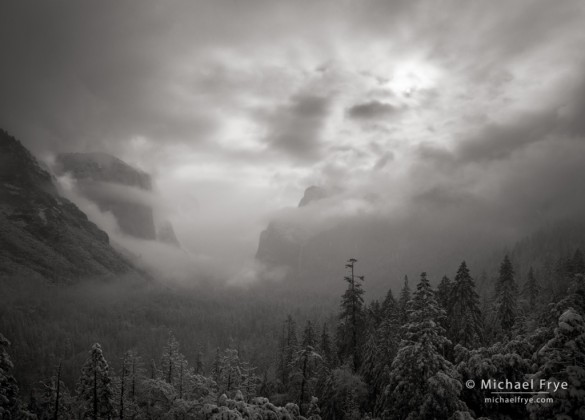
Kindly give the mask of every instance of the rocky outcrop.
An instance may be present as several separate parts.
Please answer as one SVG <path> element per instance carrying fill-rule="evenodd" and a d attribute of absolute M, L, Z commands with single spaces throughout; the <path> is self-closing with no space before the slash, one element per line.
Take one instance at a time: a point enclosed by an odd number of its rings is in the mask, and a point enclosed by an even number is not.
<path fill-rule="evenodd" d="M 132 265 L 115 250 L 111 247 L 108 235 L 97 227 L 76 205 L 59 195 L 53 178 L 20 142 L 0 129 L 0 276 L 32 277 L 51 280 L 57 282 L 74 282 L 83 277 L 110 277 L 125 273 L 136 273 Z"/>
<path fill-rule="evenodd" d="M 306 189 L 302 198 L 299 203 L 298 207 L 304 207 L 316 201 L 323 199 L 327 197 L 327 193 L 325 189 L 321 187 L 315 186 L 311 186 Z"/>
<path fill-rule="evenodd" d="M 67 153 L 57 156 L 54 170 L 59 175 L 68 174 L 76 180 L 80 193 L 97 205 L 102 212 L 111 212 L 115 217 L 122 232 L 135 238 L 153 240 L 157 238 L 153 210 L 149 202 L 149 197 L 152 190 L 152 183 L 150 175 L 133 167 L 113 156 L 101 153 Z"/>

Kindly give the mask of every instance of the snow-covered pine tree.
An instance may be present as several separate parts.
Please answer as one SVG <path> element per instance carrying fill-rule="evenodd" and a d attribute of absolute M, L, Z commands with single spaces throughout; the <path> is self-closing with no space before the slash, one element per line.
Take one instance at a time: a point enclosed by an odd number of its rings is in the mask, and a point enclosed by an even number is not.
<path fill-rule="evenodd" d="M 381 307 L 382 313 L 384 318 L 386 318 L 388 311 L 392 310 L 393 311 L 397 308 L 397 304 L 396 299 L 395 299 L 391 288 L 389 288 L 387 293 L 381 305 Z"/>
<path fill-rule="evenodd" d="M 454 345 L 460 344 L 468 348 L 473 348 L 480 344 L 482 340 L 483 322 L 479 301 L 479 297 L 475 290 L 475 285 L 466 264 L 463 260 L 458 270 L 453 284 L 450 288 L 450 297 L 447 314 L 448 320 L 448 326 L 447 335 Z"/>
<path fill-rule="evenodd" d="M 558 418 L 585 419 L 585 407 L 583 400 L 585 393 L 585 322 L 583 316 L 574 309 L 570 307 L 560 316 L 557 327 L 554 332 L 554 337 L 536 353 L 539 369 L 532 377 L 537 383 L 541 380 L 549 381 L 554 383 L 567 382 L 567 389 L 560 388 L 551 394 L 554 400 L 552 404 L 533 404 L 528 407 L 531 419 Z"/>
<path fill-rule="evenodd" d="M 366 327 L 365 325 L 366 330 L 375 330 L 379 326 L 383 319 L 383 311 L 382 306 L 378 300 L 374 300 L 367 306 L 366 313 Z"/>
<path fill-rule="evenodd" d="M 80 409 L 82 417 L 90 417 L 95 420 L 102 418 L 110 418 L 113 414 L 113 398 L 108 364 L 103 355 L 101 347 L 99 343 L 95 343 L 89 353 L 90 355 L 83 366 L 77 385 L 77 399 L 80 404 Z"/>
<path fill-rule="evenodd" d="M 446 313 L 439 305 L 425 273 L 422 273 L 420 282 L 408 307 L 408 322 L 403 328 L 403 340 L 397 355 L 392 364 L 388 384 L 380 401 L 380 410 L 384 419 L 414 419 L 448 418 L 458 410 L 466 411 L 466 405 L 458 398 L 462 387 L 457 373 L 451 363 L 443 357 L 442 350 L 450 341 L 444 336 L 445 332 L 438 322 Z"/>
<path fill-rule="evenodd" d="M 240 390 L 243 394 L 246 401 L 249 401 L 256 396 L 256 392 L 259 384 L 260 383 L 260 379 L 256 373 L 256 367 L 252 366 L 249 362 L 242 362 L 240 370 L 241 374 L 241 379 Z"/>
<path fill-rule="evenodd" d="M 342 297 L 337 334 L 337 347 L 340 360 L 349 362 L 353 372 L 357 372 L 361 364 L 361 348 L 363 341 L 365 319 L 364 302 L 363 297 L 364 291 L 361 284 L 357 279 L 363 282 L 364 276 L 355 276 L 355 269 L 356 259 L 352 258 L 347 261 L 346 267 L 350 273 L 343 279 L 348 283 L 348 287 Z"/>
<path fill-rule="evenodd" d="M 496 284 L 496 296 L 497 318 L 501 327 L 505 334 L 509 336 L 511 335 L 517 314 L 517 286 L 515 280 L 515 275 L 512 264 L 507 254 L 500 266 L 499 277 Z"/>
<path fill-rule="evenodd" d="M 368 410 L 378 415 L 376 403 L 388 382 L 388 378 L 390 367 L 396 355 L 400 341 L 400 311 L 390 292 L 389 292 L 383 304 L 384 312 L 384 317 L 378 328 L 370 333 L 364 347 L 364 359 L 360 371 L 364 379 L 368 385 Z"/>
<path fill-rule="evenodd" d="M 218 383 L 220 394 L 224 393 L 228 395 L 232 392 L 237 390 L 241 383 L 241 364 L 239 359 L 238 350 L 231 348 L 226 348 L 221 359 L 221 371 Z"/>
<path fill-rule="evenodd" d="M 408 321 L 408 303 L 411 298 L 411 292 L 410 290 L 408 276 L 405 274 L 403 287 L 402 287 L 398 303 L 399 308 L 400 312 L 400 320 L 402 326 Z"/>
<path fill-rule="evenodd" d="M 56 370 L 56 374 L 47 380 L 40 383 L 40 389 L 37 389 L 35 398 L 37 405 L 37 414 L 42 419 L 68 419 L 74 417 L 72 410 L 72 404 L 73 400 L 65 384 L 62 380 L 62 365 L 60 362 Z"/>
<path fill-rule="evenodd" d="M 45 381 L 41 381 L 39 385 L 33 394 L 34 403 L 31 408 L 29 404 L 29 410 L 37 415 L 38 418 L 43 420 L 46 419 L 70 419 L 76 417 L 72 410 L 74 399 L 63 382 L 61 380 L 58 387 L 57 376 L 53 376 Z"/>
<path fill-rule="evenodd" d="M 294 388 L 298 389 L 298 404 L 301 410 L 301 414 L 305 412 L 305 404 L 310 402 L 310 398 L 314 392 L 317 379 L 318 365 L 322 360 L 322 356 L 315 351 L 314 347 L 308 344 L 296 352 L 292 365 L 291 380 Z"/>

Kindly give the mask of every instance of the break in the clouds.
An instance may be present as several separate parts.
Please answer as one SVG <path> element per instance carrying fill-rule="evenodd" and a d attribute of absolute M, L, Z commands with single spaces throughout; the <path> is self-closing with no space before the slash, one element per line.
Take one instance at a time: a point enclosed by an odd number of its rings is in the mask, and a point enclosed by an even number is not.
<path fill-rule="evenodd" d="M 430 219 L 446 208 L 451 215 L 478 207 L 492 226 L 512 225 L 521 230 L 536 212 L 539 221 L 566 216 L 583 205 L 577 181 L 584 179 L 585 44 L 584 7 L 581 1 L 518 0 L 513 2 L 419 1 L 209 1 L 195 2 L 174 0 L 162 3 L 153 1 L 53 2 L 3 2 L 0 6 L 0 46 L 3 58 L 0 75 L 0 125 L 42 156 L 64 151 L 106 151 L 153 174 L 161 197 L 186 245 L 204 254 L 243 257 L 254 253 L 259 231 L 276 209 L 296 204 L 309 184 L 324 185 L 347 199 L 363 193 L 378 197 L 379 212 L 395 213 L 397 208 L 434 207 L 437 211 L 417 214 Z"/>

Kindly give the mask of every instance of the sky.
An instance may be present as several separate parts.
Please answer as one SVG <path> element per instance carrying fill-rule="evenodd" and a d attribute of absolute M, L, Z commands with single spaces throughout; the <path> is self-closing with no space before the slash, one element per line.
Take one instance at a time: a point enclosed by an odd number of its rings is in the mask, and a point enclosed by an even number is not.
<path fill-rule="evenodd" d="M 255 255 L 260 231 L 274 218 L 286 217 L 310 185 L 324 186 L 334 196 L 322 205 L 321 219 L 307 210 L 304 221 L 375 217 L 395 222 L 414 220 L 421 226 L 475 223 L 508 239 L 556 219 L 576 217 L 585 210 L 585 30 L 585 3 L 576 0 L 484 1 L 273 0 L 42 2 L 24 0 L 0 4 L 0 125 L 44 159 L 60 152 L 105 151 L 153 174 L 157 196 L 184 245 L 201 257 L 243 260 Z"/>

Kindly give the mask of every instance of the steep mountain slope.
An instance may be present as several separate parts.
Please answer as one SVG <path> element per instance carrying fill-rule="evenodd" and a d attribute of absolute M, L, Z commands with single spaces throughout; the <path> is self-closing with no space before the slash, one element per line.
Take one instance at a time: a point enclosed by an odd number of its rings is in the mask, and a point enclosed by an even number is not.
<path fill-rule="evenodd" d="M 57 282 L 74 282 L 83 277 L 106 277 L 131 273 L 136 274 L 132 265 L 110 246 L 108 235 L 91 222 L 84 213 L 68 200 L 60 196 L 51 175 L 41 167 L 32 154 L 17 140 L 0 129 L 0 277 L 7 276 L 29 277 L 45 279 Z"/>

